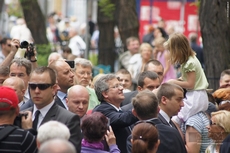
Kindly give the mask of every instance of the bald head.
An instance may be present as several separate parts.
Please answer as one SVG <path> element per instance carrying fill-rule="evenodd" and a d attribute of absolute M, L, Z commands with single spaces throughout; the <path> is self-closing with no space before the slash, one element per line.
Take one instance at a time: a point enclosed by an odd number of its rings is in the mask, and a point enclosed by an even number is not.
<path fill-rule="evenodd" d="M 70 111 L 76 114 L 81 118 L 86 114 L 88 108 L 89 102 L 89 96 L 88 89 L 86 87 L 79 85 L 73 85 L 68 91 L 68 95 L 66 99 L 67 105 Z"/>
<path fill-rule="evenodd" d="M 67 93 L 67 91 L 70 87 L 74 85 L 74 75 L 70 66 L 63 60 L 55 60 L 57 61 L 53 61 L 49 66 L 51 68 L 56 71 L 57 76 L 57 80 L 58 84 L 61 89 L 59 90 L 65 93 Z"/>
<path fill-rule="evenodd" d="M 48 64 L 52 63 L 54 61 L 63 59 L 61 55 L 62 54 L 56 53 L 58 52 L 54 52 L 50 54 L 48 58 Z"/>
<path fill-rule="evenodd" d="M 23 97 L 25 93 L 25 85 L 24 81 L 20 78 L 16 77 L 9 77 L 11 78 L 7 78 L 3 83 L 3 86 L 7 86 L 13 88 L 15 90 L 19 100 L 19 102 L 23 101 Z"/>

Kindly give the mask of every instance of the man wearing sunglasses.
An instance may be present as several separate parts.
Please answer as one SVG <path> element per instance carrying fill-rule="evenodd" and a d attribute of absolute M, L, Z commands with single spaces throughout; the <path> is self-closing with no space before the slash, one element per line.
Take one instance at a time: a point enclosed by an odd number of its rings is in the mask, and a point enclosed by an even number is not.
<path fill-rule="evenodd" d="M 0 42 L 1 46 L 0 57 L 0 64 L 4 61 L 5 57 L 7 57 L 11 50 L 11 39 L 9 38 L 3 38 Z"/>
<path fill-rule="evenodd" d="M 55 120 L 60 122 L 64 124 L 69 128 L 71 135 L 69 140 L 73 143 L 76 148 L 77 152 L 80 152 L 81 145 L 81 141 L 80 120 L 79 116 L 72 113 L 56 104 L 54 100 L 58 86 L 56 83 L 56 75 L 54 70 L 48 67 L 39 67 L 34 70 L 31 74 L 30 80 L 29 83 L 29 88 L 31 96 L 31 98 L 34 103 L 33 108 L 32 106 L 29 110 L 31 111 L 26 111 L 27 114 L 28 112 L 28 116 L 22 118 L 22 126 L 25 128 L 31 128 L 31 124 L 33 125 L 33 129 L 36 129 L 41 125 L 46 122 L 51 120 Z M 32 121 L 33 119 L 33 123 L 31 123 Z"/>
<path fill-rule="evenodd" d="M 159 133 L 160 144 L 157 152 L 162 153 L 170 152 L 171 153 L 187 153 L 184 143 L 178 131 L 175 129 L 161 123 L 157 117 L 159 110 L 158 104 L 158 100 L 154 93 L 148 90 L 145 90 L 141 91 L 133 98 L 132 103 L 134 108 L 133 110 L 133 114 L 142 122 L 146 122 L 151 123 L 155 125 Z M 131 153 L 132 146 L 131 141 L 131 135 L 130 135 L 127 140 L 127 153 Z"/>

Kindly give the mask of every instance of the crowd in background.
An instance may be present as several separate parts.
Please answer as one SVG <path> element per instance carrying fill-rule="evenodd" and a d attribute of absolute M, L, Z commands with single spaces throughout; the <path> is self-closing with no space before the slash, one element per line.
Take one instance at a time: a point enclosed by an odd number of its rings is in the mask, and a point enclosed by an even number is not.
<path fill-rule="evenodd" d="M 131 36 L 125 42 L 128 50 L 119 52 L 116 67 L 114 73 L 93 75 L 94 64 L 89 60 L 84 58 L 84 53 L 87 47 L 86 42 L 90 42 L 91 49 L 98 53 L 99 32 L 96 25 L 89 18 L 90 38 L 85 37 L 87 25 L 78 23 L 76 18 L 62 19 L 58 18 L 57 14 L 53 13 L 48 17 L 47 36 L 54 49 L 47 60 L 49 65 L 41 67 L 37 65 L 36 50 L 32 50 L 29 59 L 19 55 L 20 45 L 22 39 L 32 43 L 33 39 L 23 19 L 18 19 L 16 26 L 12 27 L 10 34 L 11 38 L 3 38 L 1 42 L 0 63 L 0 134 L 0 153 L 14 152 L 67 153 L 81 152 L 86 153 L 92 152 L 104 153 L 108 152 L 121 153 L 163 153 L 167 152 L 174 153 L 215 153 L 219 152 L 226 153 L 230 151 L 229 139 L 230 127 L 229 119 L 230 115 L 230 69 L 224 70 L 220 75 L 219 89 L 211 92 L 208 88 L 208 83 L 204 71 L 205 66 L 202 48 L 198 43 L 198 37 L 196 33 L 191 33 L 188 38 L 180 33 L 173 32 L 173 28 L 164 30 L 164 20 L 160 20 L 158 26 L 149 28 L 149 33 L 141 39 Z M 117 40 L 118 47 L 122 44 Z M 19 33 L 23 31 L 23 36 Z"/>

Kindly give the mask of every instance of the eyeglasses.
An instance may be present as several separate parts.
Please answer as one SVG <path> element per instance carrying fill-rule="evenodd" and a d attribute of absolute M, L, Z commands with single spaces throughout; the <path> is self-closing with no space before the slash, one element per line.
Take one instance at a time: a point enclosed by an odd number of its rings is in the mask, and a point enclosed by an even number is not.
<path fill-rule="evenodd" d="M 84 76 L 86 73 L 87 76 L 91 76 L 92 74 L 93 73 L 89 72 L 81 71 L 83 72 L 78 72 L 79 75 Z"/>
<path fill-rule="evenodd" d="M 53 85 L 54 84 L 41 84 L 29 83 L 29 88 L 32 90 L 34 90 L 38 87 L 39 90 L 45 90 Z"/>
<path fill-rule="evenodd" d="M 122 87 L 123 89 L 123 85 L 121 84 L 117 84 L 109 88 L 115 88 L 113 89 L 117 88 L 117 89 Z"/>

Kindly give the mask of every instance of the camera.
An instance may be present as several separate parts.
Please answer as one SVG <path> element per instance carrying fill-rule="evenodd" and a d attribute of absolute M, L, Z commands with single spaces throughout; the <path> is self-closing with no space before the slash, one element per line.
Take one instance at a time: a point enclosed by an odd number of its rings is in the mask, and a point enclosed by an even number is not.
<path fill-rule="evenodd" d="M 68 65 L 72 68 L 76 67 L 75 66 L 75 62 L 73 61 L 64 61 L 69 64 Z"/>
<path fill-rule="evenodd" d="M 20 48 L 25 49 L 26 49 L 26 51 L 24 57 L 25 59 L 26 57 L 29 61 L 31 58 L 31 57 L 35 55 L 34 52 L 34 47 L 33 43 L 29 43 L 26 41 L 22 41 L 20 44 Z"/>
<path fill-rule="evenodd" d="M 27 119 L 28 114 L 26 113 L 19 113 L 18 117 L 17 115 L 14 121 L 14 125 L 15 125 L 21 128 L 22 117 L 25 116 Z"/>

